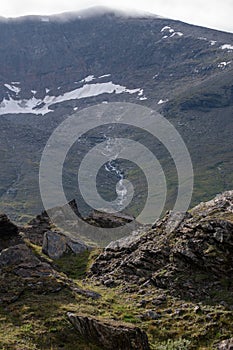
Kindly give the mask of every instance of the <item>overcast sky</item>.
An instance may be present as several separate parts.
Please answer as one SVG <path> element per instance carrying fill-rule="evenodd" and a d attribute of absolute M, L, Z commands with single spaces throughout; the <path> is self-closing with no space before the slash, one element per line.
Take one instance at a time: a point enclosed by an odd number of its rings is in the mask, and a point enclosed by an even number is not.
<path fill-rule="evenodd" d="M 89 7 L 101 5 L 114 7 L 115 8 L 129 8 L 142 10 L 151 12 L 156 14 L 174 19 L 178 19 L 186 22 L 222 30 L 233 32 L 233 0 L 181 0 L 96 0 L 15 0 L 1 0 L 0 9 L 0 15 L 6 17 L 14 17 L 32 14 L 53 14 L 68 11 L 75 11 Z"/>

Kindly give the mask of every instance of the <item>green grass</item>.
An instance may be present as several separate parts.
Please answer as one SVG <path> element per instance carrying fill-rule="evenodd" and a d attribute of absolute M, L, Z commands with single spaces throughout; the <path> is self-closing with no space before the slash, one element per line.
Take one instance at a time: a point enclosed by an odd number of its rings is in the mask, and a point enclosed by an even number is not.
<path fill-rule="evenodd" d="M 70 254 L 66 256 L 64 256 L 54 262 L 54 264 L 58 269 L 64 273 L 70 278 L 77 280 L 84 278 L 92 262 L 94 257 L 97 256 L 100 251 L 100 250 L 96 249 L 92 251 L 85 251 L 82 253 L 78 255 L 72 255 Z"/>
<path fill-rule="evenodd" d="M 88 279 L 80 280 L 85 277 L 88 268 L 99 251 L 94 251 L 76 256 L 66 256 L 55 262 L 59 269 L 75 282 L 80 288 L 92 290 L 102 295 L 97 301 L 75 293 L 68 288 L 64 288 L 55 293 L 39 294 L 34 291 L 27 290 L 13 303 L 5 304 L 0 307 L 0 349 L 33 350 L 37 349 L 98 350 L 97 346 L 85 342 L 73 328 L 67 318 L 67 312 L 73 312 L 88 315 L 106 320 L 116 320 L 135 325 L 145 330 L 148 336 L 152 350 L 178 349 L 197 350 L 212 350 L 214 345 L 222 339 L 233 337 L 233 317 L 232 312 L 217 304 L 210 305 L 204 302 L 198 303 L 183 300 L 167 294 L 167 301 L 159 306 L 155 306 L 152 301 L 164 291 L 152 287 L 139 291 L 138 286 L 134 286 L 135 291 L 127 292 L 120 286 L 109 289 Z M 142 317 L 146 310 L 153 310 L 162 316 L 155 320 Z M 202 280 L 207 276 L 198 274 L 195 279 Z M 142 307 L 140 301 L 146 299 L 146 306 Z M 34 248 L 37 254 L 41 254 L 40 248 Z M 194 311 L 198 304 L 201 311 Z M 17 282 L 14 287 L 18 289 Z M 222 281 L 223 286 L 226 281 Z"/>

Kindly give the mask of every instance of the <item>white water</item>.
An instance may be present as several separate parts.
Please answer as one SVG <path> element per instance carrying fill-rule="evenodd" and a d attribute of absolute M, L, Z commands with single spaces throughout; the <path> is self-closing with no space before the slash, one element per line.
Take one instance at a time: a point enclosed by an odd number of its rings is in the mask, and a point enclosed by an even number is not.
<path fill-rule="evenodd" d="M 127 198 L 128 191 L 127 188 L 124 183 L 124 176 L 121 170 L 115 165 L 114 166 L 114 161 L 117 159 L 119 154 L 122 149 L 122 146 L 119 140 L 113 139 L 115 138 L 108 137 L 104 135 L 105 138 L 107 143 L 105 150 L 101 153 L 109 159 L 105 166 L 105 170 L 112 173 L 115 173 L 117 177 L 119 180 L 116 187 L 117 199 L 117 210 L 121 211 L 125 207 L 124 203 L 126 202 Z"/>

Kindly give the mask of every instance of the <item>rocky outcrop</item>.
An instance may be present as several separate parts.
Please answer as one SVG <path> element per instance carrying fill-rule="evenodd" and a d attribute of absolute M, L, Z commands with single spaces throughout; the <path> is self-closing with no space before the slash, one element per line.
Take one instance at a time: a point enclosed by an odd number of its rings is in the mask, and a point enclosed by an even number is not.
<path fill-rule="evenodd" d="M 8 247 L 13 245 L 18 244 L 21 242 L 21 238 L 18 233 L 19 233 L 18 227 L 10 221 L 8 217 L 4 214 L 0 214 L 0 251 Z"/>
<path fill-rule="evenodd" d="M 26 225 L 22 228 L 22 232 L 23 232 L 25 237 L 31 241 L 34 244 L 42 246 L 43 242 L 44 233 L 46 232 L 52 228 L 52 223 L 46 211 L 43 211 L 42 213 L 38 215 L 34 218 Z"/>
<path fill-rule="evenodd" d="M 135 218 L 129 215 L 128 215 L 121 213 L 114 214 L 98 210 L 93 210 L 88 217 L 84 219 L 84 220 L 90 224 L 100 227 L 105 228 L 112 228 L 126 225 L 126 224 L 130 223 L 135 220 Z"/>
<path fill-rule="evenodd" d="M 233 350 L 233 338 L 230 339 L 226 340 L 225 340 L 219 343 L 217 349 L 220 350 Z"/>
<path fill-rule="evenodd" d="M 68 317 L 70 321 L 73 325 L 76 330 L 81 334 L 86 341 L 95 344 L 105 350 L 150 350 L 149 346 L 147 336 L 145 332 L 136 327 L 128 326 L 115 322 L 109 320 L 108 322 L 85 316 L 76 315 L 72 313 L 68 313 Z"/>
<path fill-rule="evenodd" d="M 189 213 L 169 213 L 155 224 L 151 229 L 146 231 L 143 235 L 124 241 L 124 244 L 110 244 L 96 260 L 91 268 L 91 277 L 108 286 L 120 284 L 128 285 L 133 283 L 139 286 L 150 284 L 169 291 L 177 296 L 201 300 L 205 298 L 219 302 L 226 298 L 228 305 L 233 303 L 231 295 L 233 287 L 232 281 L 233 263 L 233 191 L 229 191 L 209 202 L 203 203 L 195 208 Z"/>
<path fill-rule="evenodd" d="M 54 231 L 47 231 L 44 235 L 43 242 L 42 251 L 52 259 L 57 259 L 61 257 L 65 254 L 74 253 L 74 254 L 78 254 L 83 252 L 88 249 L 88 246 L 84 243 L 78 239 L 74 237 L 70 237 L 60 232 Z"/>
<path fill-rule="evenodd" d="M 112 241 L 106 248 L 106 250 L 114 250 L 126 248 L 132 245 L 132 244 L 136 244 L 136 242 L 140 240 L 141 237 L 144 233 L 143 229 L 134 231 L 128 236 L 115 241 Z"/>
<path fill-rule="evenodd" d="M 80 216 L 77 205 L 76 200 L 72 200 L 65 205 L 66 206 L 53 208 L 47 211 L 44 211 L 28 222 L 28 224 L 21 228 L 22 232 L 23 232 L 25 237 L 29 239 L 34 244 L 42 246 L 43 245 L 44 235 L 47 231 L 53 230 L 55 226 L 53 222 L 53 218 L 55 218 L 57 222 L 62 222 L 66 220 L 67 214 L 66 216 L 67 207 L 70 207 L 74 213 L 78 216 Z M 77 234 L 77 226 L 72 230 L 72 222 L 71 224 L 70 230 Z"/>
<path fill-rule="evenodd" d="M 78 238 L 77 234 L 78 230 L 77 224 L 73 225 L 73 221 L 66 221 L 67 226 L 70 230 L 71 233 L 68 237 L 68 234 L 64 233 L 62 229 L 58 229 L 53 222 L 53 219 L 56 218 L 56 223 L 63 223 L 66 219 L 66 211 L 71 208 L 74 213 L 78 216 L 80 215 L 77 206 L 76 201 L 72 200 L 63 207 L 57 207 L 49 210 L 48 212 L 44 211 L 39 215 L 38 215 L 22 228 L 22 230 L 24 237 L 34 244 L 42 246 L 42 251 L 52 259 L 57 259 L 65 254 L 72 253 L 77 254 L 82 252 L 88 249 L 88 246 Z"/>
<path fill-rule="evenodd" d="M 41 260 L 34 253 L 26 244 L 22 243 L 8 248 L 1 251 L 0 256 L 0 303 L 5 302 L 9 303 L 18 299 L 22 293 L 28 290 L 34 290 L 39 293 L 57 292 L 66 285 L 64 280 L 63 282 L 61 277 L 58 281 L 59 274 L 53 269 L 51 265 Z"/>

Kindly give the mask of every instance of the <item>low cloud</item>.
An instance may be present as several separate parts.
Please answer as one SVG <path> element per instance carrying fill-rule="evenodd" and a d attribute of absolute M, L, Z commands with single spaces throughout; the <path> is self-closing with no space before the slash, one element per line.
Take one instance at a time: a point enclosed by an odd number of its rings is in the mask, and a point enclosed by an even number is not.
<path fill-rule="evenodd" d="M 220 2 L 219 0 L 194 0 L 190 2 L 186 0 L 130 0 L 111 0 L 111 7 L 124 10 L 127 15 L 134 16 L 138 15 L 138 10 L 149 12 L 169 18 L 176 19 L 186 22 L 207 27 L 233 32 L 232 12 L 233 6 L 233 0 L 225 0 Z M 105 0 L 78 0 L 70 0 L 66 2 L 63 0 L 42 0 L 38 1 L 24 0 L 1 0 L 0 16 L 13 17 L 25 15 L 48 15 L 70 11 L 78 11 L 93 6 L 109 6 L 109 1 Z M 130 8 L 133 10 L 128 10 Z"/>

